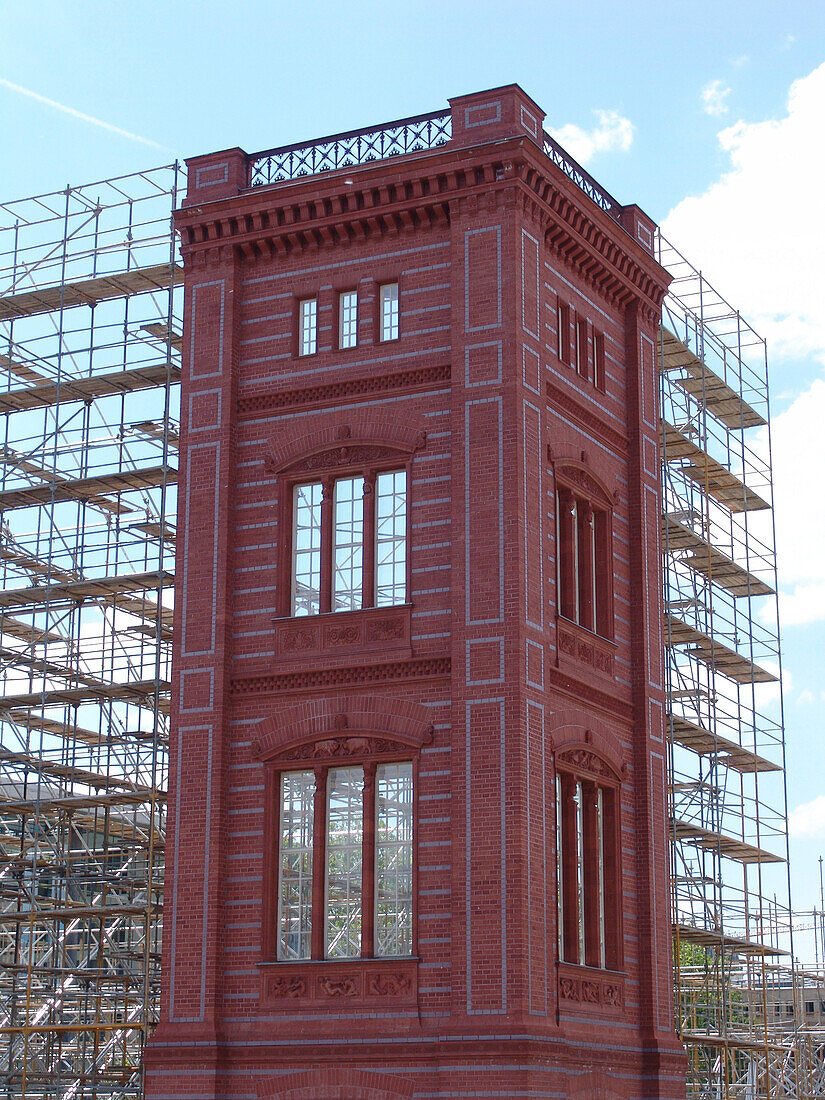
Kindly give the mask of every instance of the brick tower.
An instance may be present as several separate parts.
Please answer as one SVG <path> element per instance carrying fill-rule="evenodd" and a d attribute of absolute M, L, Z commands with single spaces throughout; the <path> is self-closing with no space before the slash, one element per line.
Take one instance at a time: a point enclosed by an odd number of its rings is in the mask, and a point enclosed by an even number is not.
<path fill-rule="evenodd" d="M 513 85 L 451 100 L 450 111 L 250 157 L 237 148 L 189 161 L 189 192 L 178 217 L 186 275 L 174 706 L 163 1017 L 146 1055 L 148 1098 L 387 1099 L 400 1097 L 684 1098 L 683 1058 L 672 1029 L 661 632 L 656 332 L 667 276 L 652 258 L 653 223 L 635 206 L 620 206 L 542 133 L 543 112 Z"/>

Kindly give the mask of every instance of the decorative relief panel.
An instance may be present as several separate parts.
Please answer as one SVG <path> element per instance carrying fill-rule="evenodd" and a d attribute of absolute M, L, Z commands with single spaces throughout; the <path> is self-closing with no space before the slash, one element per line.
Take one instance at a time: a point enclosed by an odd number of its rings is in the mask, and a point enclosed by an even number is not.
<path fill-rule="evenodd" d="M 557 639 L 558 667 L 574 673 L 583 665 L 604 676 L 612 679 L 614 675 L 614 661 L 617 648 L 615 643 L 592 633 L 569 620 L 559 617 L 557 624 Z"/>
<path fill-rule="evenodd" d="M 405 1007 L 417 1005 L 417 959 L 354 959 L 350 960 L 261 964 L 260 1000 L 273 1006 L 313 1008 L 323 1012 L 331 1005 L 343 1002 L 354 1005 Z"/>
<path fill-rule="evenodd" d="M 373 660 L 402 658 L 411 656 L 411 605 L 398 606 L 275 620 L 275 651 L 279 666 L 321 658 L 326 662 L 351 661 L 355 655 L 363 655 Z"/>
<path fill-rule="evenodd" d="M 624 975 L 610 971 L 602 971 L 559 962 L 558 982 L 559 997 L 563 1011 L 592 1012 L 614 1014 L 623 1010 L 625 997 L 624 984 Z"/>

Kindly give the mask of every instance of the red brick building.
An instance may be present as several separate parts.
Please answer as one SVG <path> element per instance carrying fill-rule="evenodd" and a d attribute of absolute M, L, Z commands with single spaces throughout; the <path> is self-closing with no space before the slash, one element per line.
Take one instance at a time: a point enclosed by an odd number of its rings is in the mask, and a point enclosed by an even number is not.
<path fill-rule="evenodd" d="M 172 875 L 164 917 L 165 1014 L 146 1056 L 148 1097 L 316 1098 L 473 1097 L 684 1097 L 683 1057 L 672 1027 L 661 636 L 656 332 L 667 276 L 651 257 L 653 224 L 636 206 L 621 207 L 543 135 L 541 110 L 515 85 L 451 100 L 450 111 L 250 158 L 238 148 L 191 160 L 189 193 L 178 216 L 186 274 L 175 699 L 168 847 Z"/>

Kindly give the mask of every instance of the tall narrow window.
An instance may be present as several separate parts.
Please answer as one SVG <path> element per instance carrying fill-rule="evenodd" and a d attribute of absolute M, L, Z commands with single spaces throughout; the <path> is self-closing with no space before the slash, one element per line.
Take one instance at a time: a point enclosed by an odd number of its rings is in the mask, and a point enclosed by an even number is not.
<path fill-rule="evenodd" d="M 397 283 L 381 284 L 379 295 L 380 323 L 380 341 L 386 341 L 399 339 L 399 300 Z"/>
<path fill-rule="evenodd" d="M 412 829 L 413 823 L 412 802 L 413 782 L 411 762 L 381 765 L 377 768 L 376 785 L 375 855 L 376 861 L 375 888 L 375 955 L 380 956 L 404 956 L 412 953 Z"/>
<path fill-rule="evenodd" d="M 334 484 L 334 572 L 332 610 L 337 611 L 354 610 L 362 606 L 364 515 L 364 477 L 338 479 Z"/>
<path fill-rule="evenodd" d="M 317 349 L 317 298 L 300 300 L 299 307 L 299 352 L 300 356 L 314 355 Z"/>
<path fill-rule="evenodd" d="M 557 339 L 558 343 L 557 347 L 559 360 L 565 364 L 570 364 L 570 308 L 559 299 L 557 307 Z"/>
<path fill-rule="evenodd" d="M 296 616 L 318 614 L 320 610 L 321 558 L 321 535 L 322 487 L 321 482 L 295 486 L 294 497 L 293 582 L 292 587 L 292 614 Z"/>
<path fill-rule="evenodd" d="M 327 750 L 316 752 L 313 770 L 282 771 L 276 778 L 279 806 L 278 868 L 275 955 L 281 961 L 367 957 L 410 957 L 413 953 L 413 838 L 414 768 L 411 760 L 375 760 L 333 761 L 337 740 Z M 319 763 L 320 756 L 328 757 L 328 763 Z"/>
<path fill-rule="evenodd" d="M 325 954 L 326 958 L 357 957 L 361 955 L 363 807 L 364 771 L 363 767 L 349 767 L 330 770 L 327 781 L 327 861 L 326 884 L 326 945 Z"/>
<path fill-rule="evenodd" d="M 277 958 L 284 960 L 310 959 L 311 955 L 313 880 L 313 834 L 315 779 L 313 771 L 282 773 L 280 780 L 280 874 L 278 908 L 278 935 Z"/>
<path fill-rule="evenodd" d="M 378 474 L 376 481 L 376 573 L 375 606 L 388 606 L 404 603 L 406 598 L 406 533 L 407 525 L 406 470 Z"/>
<path fill-rule="evenodd" d="M 607 637 L 612 636 L 612 571 L 610 559 L 610 521 L 608 509 L 600 503 L 594 503 L 579 492 L 560 485 L 558 490 L 557 513 L 557 581 L 559 614 L 589 630 Z"/>
<path fill-rule="evenodd" d="M 340 294 L 339 299 L 339 347 L 342 349 L 355 347 L 357 343 L 357 327 L 358 297 L 356 291 L 348 291 Z"/>
<path fill-rule="evenodd" d="M 616 969 L 620 957 L 618 912 L 616 907 L 618 866 L 616 850 L 618 840 L 617 787 L 600 776 L 562 771 L 556 775 L 557 905 L 559 956 L 562 961 L 597 968 Z"/>
<path fill-rule="evenodd" d="M 606 388 L 605 357 L 605 339 L 603 334 L 599 333 L 594 333 L 594 382 L 596 386 L 600 391 L 604 392 Z"/>

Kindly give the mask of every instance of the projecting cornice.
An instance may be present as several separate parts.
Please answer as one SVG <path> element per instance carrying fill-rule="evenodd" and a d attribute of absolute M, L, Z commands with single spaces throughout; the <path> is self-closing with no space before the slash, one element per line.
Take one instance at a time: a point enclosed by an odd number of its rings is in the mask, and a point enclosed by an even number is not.
<path fill-rule="evenodd" d="M 541 230 L 547 245 L 608 301 L 623 308 L 635 299 L 658 311 L 669 281 L 666 273 L 621 224 L 604 212 L 568 179 L 533 142 L 521 137 L 460 149 L 447 143 L 436 151 L 395 158 L 264 187 L 240 189 L 237 195 L 211 202 L 189 204 L 175 213 L 185 264 L 195 266 L 231 249 L 247 259 L 282 258 L 448 226 L 457 210 L 482 207 L 505 208 L 512 203 Z"/>

